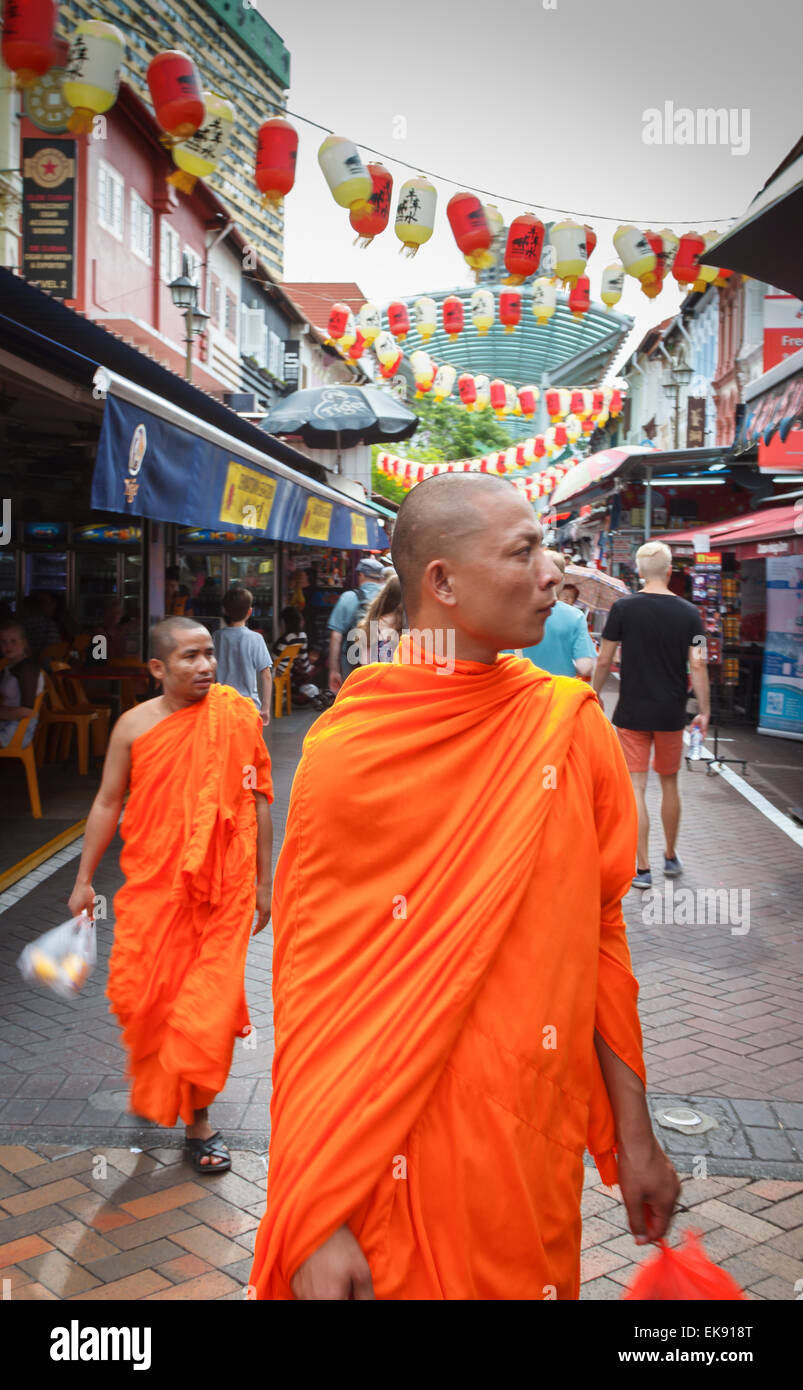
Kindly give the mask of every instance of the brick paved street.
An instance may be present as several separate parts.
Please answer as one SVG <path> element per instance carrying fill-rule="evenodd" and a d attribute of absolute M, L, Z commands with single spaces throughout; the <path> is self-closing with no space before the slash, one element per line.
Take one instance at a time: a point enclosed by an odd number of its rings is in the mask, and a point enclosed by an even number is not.
<path fill-rule="evenodd" d="M 180 1161 L 179 1132 L 160 1131 L 128 1116 L 123 1053 L 103 992 L 112 925 L 99 929 L 99 966 L 78 1001 L 68 1004 L 24 986 L 13 963 L 25 942 L 64 918 L 76 861 L 66 856 L 48 877 L 47 866 L 0 898 L 0 1146 L 0 1265 L 12 1298 L 242 1298 L 254 1233 L 263 1206 L 272 1041 L 270 932 L 252 941 L 246 983 L 255 1033 L 237 1047 L 230 1079 L 212 1114 L 234 1149 L 234 1172 L 204 1182 Z M 790 1299 L 803 1272 L 803 1121 L 800 973 L 795 927 L 799 917 L 800 849 L 723 780 L 699 770 L 683 774 L 684 816 L 679 849 L 687 870 L 672 890 L 734 890 L 738 912 L 727 922 L 690 923 L 672 904 L 668 923 L 661 873 L 651 898 L 631 892 L 624 904 L 640 990 L 652 1111 L 689 1103 L 717 1122 L 703 1134 L 657 1130 L 685 1179 L 683 1201 L 693 1210 L 678 1221 L 705 1231 L 707 1250 L 758 1299 Z M 617 1299 L 641 1254 L 627 1232 L 623 1207 L 587 1170 L 582 1298 Z M 269 730 L 276 791 L 274 814 L 278 850 L 295 766 L 310 716 L 298 711 Z M 94 884 L 110 901 L 121 879 L 111 850 Z M 660 870 L 662 845 L 653 789 L 653 869 Z"/>

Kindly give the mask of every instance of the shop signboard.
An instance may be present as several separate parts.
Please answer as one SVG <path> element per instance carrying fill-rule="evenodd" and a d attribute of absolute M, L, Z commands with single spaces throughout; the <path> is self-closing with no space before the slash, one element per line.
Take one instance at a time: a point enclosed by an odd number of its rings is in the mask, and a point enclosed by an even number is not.
<path fill-rule="evenodd" d="M 803 556 L 771 556 L 766 561 L 767 619 L 758 732 L 803 740 Z"/>
<path fill-rule="evenodd" d="M 803 347 L 803 302 L 777 289 L 770 289 L 764 299 L 764 336 L 763 369 L 765 373 Z M 803 428 L 791 428 L 783 441 L 777 430 L 768 445 L 759 441 L 758 450 L 759 467 L 764 470 L 774 469 L 797 472 L 803 470 Z"/>
<path fill-rule="evenodd" d="M 704 397 L 689 397 L 687 401 L 687 448 L 705 447 L 706 401 Z"/>
<path fill-rule="evenodd" d="M 73 299 L 75 295 L 75 233 L 76 141 L 71 139 L 24 138 L 22 142 L 22 270 L 24 278 L 60 299 Z"/>
<path fill-rule="evenodd" d="M 338 501 L 329 501 L 285 473 L 272 473 L 270 456 L 266 454 L 264 467 L 256 460 L 250 463 L 222 446 L 111 393 L 106 399 L 90 499 L 94 509 L 122 513 L 129 518 L 147 517 L 203 531 L 234 533 L 258 541 L 280 541 L 322 544 L 339 548 L 384 549 L 389 542 L 379 519 Z M 354 518 L 360 541 L 352 539 Z"/>

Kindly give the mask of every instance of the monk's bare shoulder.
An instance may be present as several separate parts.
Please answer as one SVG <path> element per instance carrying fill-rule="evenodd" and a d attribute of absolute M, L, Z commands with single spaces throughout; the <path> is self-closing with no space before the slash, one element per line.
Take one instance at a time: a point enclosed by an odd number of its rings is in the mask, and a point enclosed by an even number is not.
<path fill-rule="evenodd" d="M 156 697 L 139 704 L 124 712 L 117 721 L 114 732 L 120 745 L 130 748 L 136 739 L 166 717 L 169 712 L 164 710 L 161 697 Z"/>

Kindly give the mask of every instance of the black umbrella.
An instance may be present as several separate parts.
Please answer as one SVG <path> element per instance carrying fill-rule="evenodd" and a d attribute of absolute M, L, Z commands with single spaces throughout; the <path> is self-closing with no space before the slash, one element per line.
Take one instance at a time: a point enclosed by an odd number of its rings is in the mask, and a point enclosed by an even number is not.
<path fill-rule="evenodd" d="M 803 140 L 801 140 L 771 177 L 741 219 L 699 257 L 704 264 L 722 266 L 784 290 L 798 298 L 803 298 L 803 258 L 801 254 L 801 229 L 803 225 Z"/>
<path fill-rule="evenodd" d="M 398 441 L 410 438 L 418 427 L 419 417 L 390 393 L 368 386 L 337 385 L 296 391 L 279 402 L 261 423 L 261 428 L 274 435 L 299 435 L 309 447 L 343 449 L 362 443 L 376 443 L 388 440 Z"/>

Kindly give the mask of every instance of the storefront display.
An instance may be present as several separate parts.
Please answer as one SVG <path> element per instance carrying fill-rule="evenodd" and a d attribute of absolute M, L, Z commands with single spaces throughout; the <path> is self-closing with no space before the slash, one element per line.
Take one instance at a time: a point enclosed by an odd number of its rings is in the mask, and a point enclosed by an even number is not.
<path fill-rule="evenodd" d="M 327 650 L 329 641 L 328 624 L 330 615 L 342 592 L 352 586 L 352 574 L 354 556 L 350 552 L 313 547 L 289 546 L 284 549 L 283 606 L 298 607 L 303 616 L 310 650 L 322 653 Z"/>
<path fill-rule="evenodd" d="M 706 638 L 706 657 L 709 665 L 721 665 L 723 656 L 722 585 L 722 555 L 716 551 L 696 554 L 691 573 L 691 601 L 700 609 Z"/>
<path fill-rule="evenodd" d="M 803 740 L 803 555 L 797 556 L 771 557 L 767 559 L 767 628 L 762 678 L 759 732 Z"/>

